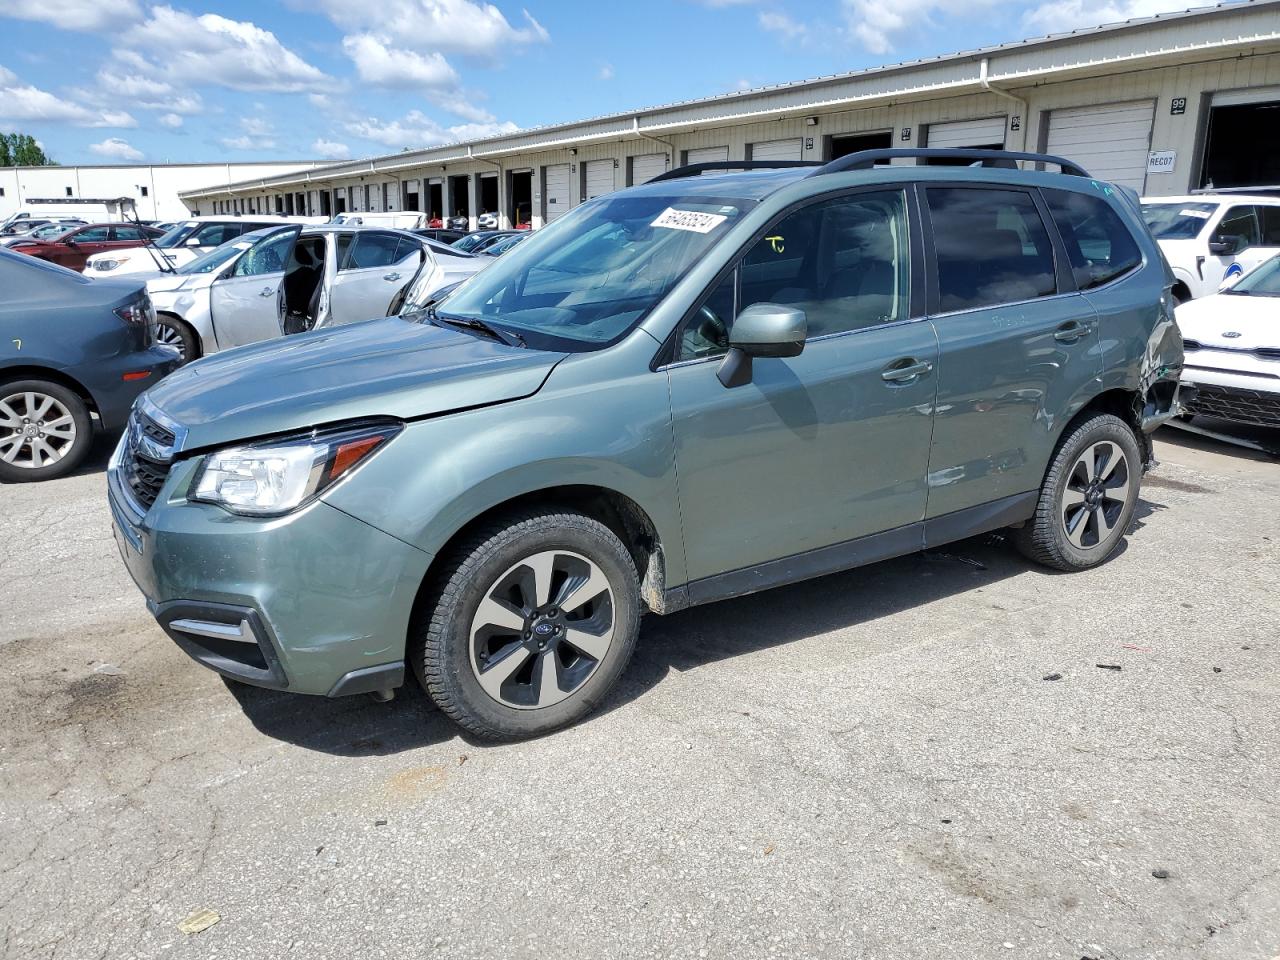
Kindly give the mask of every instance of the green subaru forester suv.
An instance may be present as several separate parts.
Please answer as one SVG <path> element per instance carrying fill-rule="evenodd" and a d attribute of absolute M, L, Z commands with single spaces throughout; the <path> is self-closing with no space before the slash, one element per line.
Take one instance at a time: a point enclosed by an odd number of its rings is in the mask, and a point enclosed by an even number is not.
<path fill-rule="evenodd" d="M 435 303 L 410 297 L 405 314 L 225 352 L 182 368 L 140 398 L 109 469 L 110 502 L 122 556 L 162 627 L 184 652 L 229 678 L 259 686 L 319 695 L 392 694 L 411 670 L 442 711 L 476 735 L 498 739 L 539 734 L 576 721 L 604 699 L 630 659 L 644 612 L 660 614 L 841 570 L 1005 527 L 1030 559 L 1066 571 L 1103 563 L 1125 536 L 1152 453 L 1148 433 L 1175 414 L 1183 345 L 1174 320 L 1170 274 L 1132 196 L 1057 158 L 1028 154 L 915 150 L 862 152 L 825 165 L 698 164 L 580 205 Z"/>

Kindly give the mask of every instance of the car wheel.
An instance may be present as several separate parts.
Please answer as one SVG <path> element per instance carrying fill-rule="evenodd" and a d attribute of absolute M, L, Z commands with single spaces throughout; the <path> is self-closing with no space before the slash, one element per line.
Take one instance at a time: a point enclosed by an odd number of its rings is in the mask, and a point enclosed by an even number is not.
<path fill-rule="evenodd" d="M 39 380 L 22 380 L 0 384 L 0 480 L 8 482 L 32 482 L 55 478 L 73 471 L 83 460 L 93 444 L 92 422 L 84 401 L 72 391 L 57 383 Z"/>
<path fill-rule="evenodd" d="M 623 671 L 635 646 L 640 612 L 638 578 L 632 557 L 617 536 L 604 524 L 575 512 L 536 511 L 511 515 L 482 529 L 455 552 L 425 608 L 410 657 L 422 686 L 445 714 L 474 734 L 491 739 L 514 739 L 540 735 L 576 722 L 598 705 Z"/>
<path fill-rule="evenodd" d="M 162 313 L 157 319 L 156 330 L 156 344 L 177 349 L 184 364 L 200 357 L 199 344 L 194 330 L 182 320 Z"/>
<path fill-rule="evenodd" d="M 1039 563 L 1063 571 L 1085 570 L 1104 562 L 1113 553 L 1125 535 L 1138 500 L 1141 481 L 1142 462 L 1134 430 L 1122 420 L 1110 414 L 1098 414 L 1081 423 L 1059 445 L 1043 483 L 1034 517 L 1018 532 L 1015 541 L 1024 555 Z"/>

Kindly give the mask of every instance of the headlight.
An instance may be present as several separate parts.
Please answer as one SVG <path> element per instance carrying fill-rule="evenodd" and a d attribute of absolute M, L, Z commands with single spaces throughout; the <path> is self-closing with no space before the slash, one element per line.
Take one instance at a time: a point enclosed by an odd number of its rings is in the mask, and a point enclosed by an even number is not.
<path fill-rule="evenodd" d="M 93 268 L 99 271 L 110 271 L 116 269 L 125 263 L 130 259 L 124 256 L 115 258 L 108 258 L 90 261 Z"/>
<path fill-rule="evenodd" d="M 277 516 L 291 511 L 314 499 L 325 489 L 353 470 L 402 428 L 401 424 L 379 423 L 311 433 L 305 436 L 225 449 L 206 456 L 196 475 L 189 499 L 218 505 L 234 513 L 255 516 Z"/>

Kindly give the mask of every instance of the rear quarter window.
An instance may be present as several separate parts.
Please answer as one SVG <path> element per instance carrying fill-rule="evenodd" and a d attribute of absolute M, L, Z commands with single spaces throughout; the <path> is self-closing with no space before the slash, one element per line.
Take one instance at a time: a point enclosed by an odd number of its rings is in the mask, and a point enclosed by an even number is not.
<path fill-rule="evenodd" d="M 1129 228 L 1109 204 L 1101 198 L 1070 191 L 1046 189 L 1043 193 L 1064 244 L 1075 281 L 1080 290 L 1092 289 L 1107 283 L 1137 268 L 1142 261 L 1142 254 Z"/>

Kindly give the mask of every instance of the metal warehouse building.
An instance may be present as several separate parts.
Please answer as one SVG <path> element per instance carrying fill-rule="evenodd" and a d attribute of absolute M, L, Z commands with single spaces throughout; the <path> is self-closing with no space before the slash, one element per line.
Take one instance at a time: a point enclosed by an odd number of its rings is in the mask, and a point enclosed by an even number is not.
<path fill-rule="evenodd" d="M 455 216 L 497 211 L 504 225 L 530 221 L 536 228 L 591 197 L 647 180 L 673 165 L 709 160 L 766 159 L 827 160 L 861 149 L 892 146 L 983 147 L 1043 151 L 1072 158 L 1097 176 L 1131 186 L 1146 195 L 1173 195 L 1208 186 L 1219 189 L 1280 187 L 1280 0 L 1247 0 L 934 58 L 549 126 L 483 140 L 413 151 L 187 192 L 182 197 L 192 210 L 207 213 L 284 211 L 326 216 L 343 211 L 417 210 Z"/>

